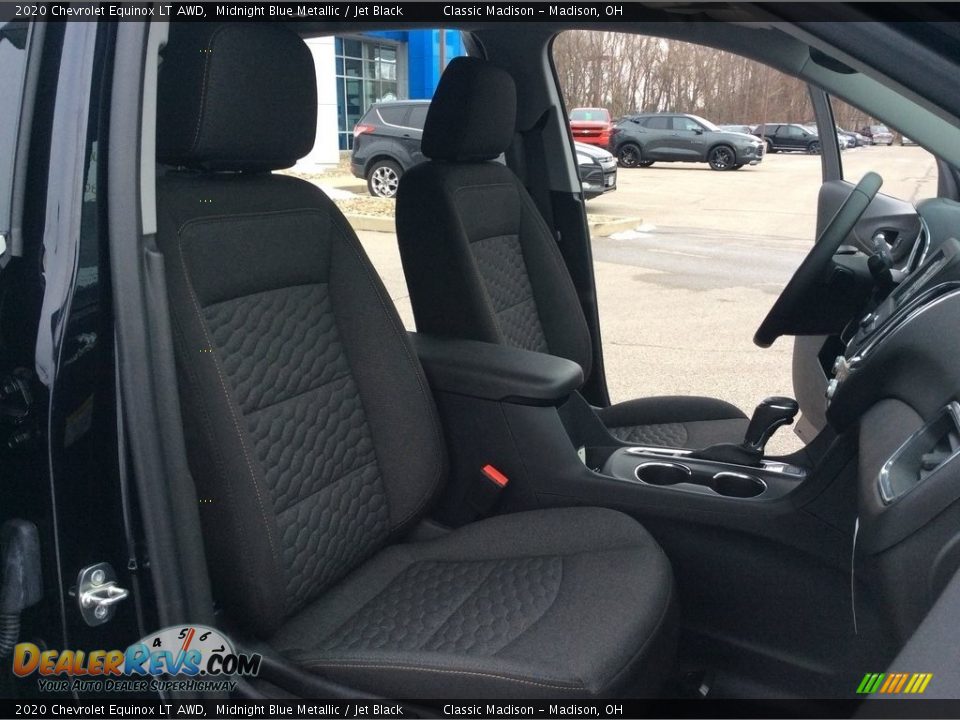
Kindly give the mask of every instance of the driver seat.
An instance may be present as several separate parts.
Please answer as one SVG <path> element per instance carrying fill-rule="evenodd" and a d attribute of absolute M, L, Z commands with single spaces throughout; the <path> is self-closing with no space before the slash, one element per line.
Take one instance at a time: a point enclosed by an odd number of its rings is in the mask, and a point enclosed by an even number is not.
<path fill-rule="evenodd" d="M 495 160 L 512 144 L 516 124 L 516 89 L 511 75 L 484 60 L 462 56 L 451 61 L 441 79 L 426 118 L 421 150 L 430 160 L 411 169 L 402 178 L 397 197 L 396 218 L 399 247 L 417 329 L 426 334 L 496 343 L 564 357 L 580 364 L 588 378 L 592 367 L 592 342 L 577 292 L 551 233 L 526 189 L 511 170 Z M 723 442 L 742 442 L 748 423 L 746 415 L 730 403 L 707 397 L 674 396 L 639 398 L 596 410 L 612 435 L 626 443 L 695 448 Z"/>

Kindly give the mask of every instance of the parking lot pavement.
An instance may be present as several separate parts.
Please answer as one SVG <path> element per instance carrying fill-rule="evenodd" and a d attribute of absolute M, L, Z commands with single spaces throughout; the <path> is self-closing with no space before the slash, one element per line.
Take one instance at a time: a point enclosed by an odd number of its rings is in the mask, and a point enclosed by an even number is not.
<path fill-rule="evenodd" d="M 700 165 L 678 165 L 621 171 L 617 191 L 589 203 L 590 213 L 643 216 L 643 231 L 593 239 L 602 339 L 608 381 L 612 401 L 663 394 L 704 395 L 729 400 L 749 414 L 758 401 L 769 395 L 793 395 L 791 372 L 793 339 L 782 338 L 766 350 L 752 344 L 752 334 L 812 244 L 820 176 L 819 156 L 775 154 L 766 159 L 760 167 L 720 174 Z M 857 178 L 872 168 L 885 178 L 884 192 L 915 200 L 936 194 L 936 170 L 929 155 L 919 147 L 889 147 L 851 149 L 842 155 L 847 176 Z M 360 238 L 409 329 L 414 325 L 394 235 L 361 231 Z M 771 452 L 787 452 L 800 446 L 791 432 L 781 430 L 770 443 Z"/>
<path fill-rule="evenodd" d="M 821 181 L 821 156 L 795 153 L 768 154 L 761 164 L 730 172 L 714 172 L 705 164 L 683 163 L 659 163 L 649 168 L 619 169 L 618 190 L 588 202 L 589 212 L 618 216 L 634 216 L 659 227 L 692 227 L 807 240 L 813 240 L 817 197 Z M 936 166 L 931 155 L 918 146 L 894 147 L 866 147 L 850 149 L 841 153 L 845 177 L 857 182 L 869 169 L 878 172 L 884 179 L 883 192 L 911 201 L 936 196 L 937 184 Z"/>

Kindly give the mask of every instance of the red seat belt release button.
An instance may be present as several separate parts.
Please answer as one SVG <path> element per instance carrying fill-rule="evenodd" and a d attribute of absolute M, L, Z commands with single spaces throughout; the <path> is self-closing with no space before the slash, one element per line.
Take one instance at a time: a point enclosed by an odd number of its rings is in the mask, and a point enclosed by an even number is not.
<path fill-rule="evenodd" d="M 485 477 L 501 489 L 506 487 L 509 482 L 509 478 L 491 464 L 486 464 L 481 469 L 481 471 Z"/>

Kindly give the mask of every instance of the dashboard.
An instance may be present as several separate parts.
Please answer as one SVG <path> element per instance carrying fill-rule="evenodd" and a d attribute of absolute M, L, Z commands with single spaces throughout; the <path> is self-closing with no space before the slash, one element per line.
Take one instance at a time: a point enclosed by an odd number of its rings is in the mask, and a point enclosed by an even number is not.
<path fill-rule="evenodd" d="M 899 278 L 900 282 L 843 332 L 827 389 L 827 421 L 839 432 L 854 432 L 858 438 L 858 527 L 853 564 L 855 577 L 874 588 L 899 634 L 905 639 L 918 625 L 952 575 L 960 568 L 960 329 L 960 207 L 956 203 L 954 233 L 934 235 L 921 215 L 921 232 Z M 944 205 L 927 203 L 942 213 Z"/>

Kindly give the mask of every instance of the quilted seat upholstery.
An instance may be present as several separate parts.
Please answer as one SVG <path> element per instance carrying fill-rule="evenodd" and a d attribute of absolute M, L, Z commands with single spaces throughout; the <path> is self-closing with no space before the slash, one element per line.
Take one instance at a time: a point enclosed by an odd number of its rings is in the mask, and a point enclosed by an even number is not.
<path fill-rule="evenodd" d="M 189 464 L 200 500 L 204 540 L 215 597 L 237 631 L 278 651 L 288 663 L 352 688 L 397 697 L 596 695 L 618 691 L 653 692 L 671 662 L 672 578 L 669 563 L 649 534 L 631 518 L 609 510 L 567 509 L 496 518 L 451 532 L 428 542 L 404 542 L 423 516 L 447 471 L 444 441 L 433 399 L 406 332 L 352 229 L 332 202 L 310 182 L 266 171 L 288 165 L 309 146 L 316 110 L 313 62 L 298 36 L 278 26 L 193 24 L 172 29 L 160 75 L 159 149 L 167 170 L 158 181 L 158 247 L 163 255 Z M 273 130 L 257 127 L 249 150 L 231 122 L 239 93 Z"/>
<path fill-rule="evenodd" d="M 620 513 L 601 509 L 564 509 L 508 515 L 478 522 L 433 541 L 395 545 L 380 553 L 327 597 L 290 620 L 271 641 L 304 666 L 334 676 L 342 682 L 397 697 L 534 696 L 550 697 L 608 695 L 617 691 L 642 695 L 652 693 L 669 669 L 673 606 L 669 562 L 643 527 Z"/>

